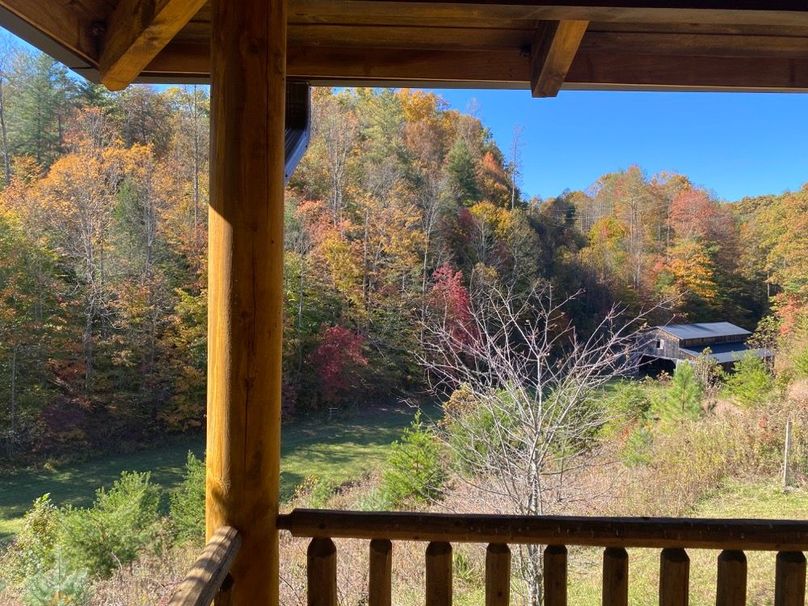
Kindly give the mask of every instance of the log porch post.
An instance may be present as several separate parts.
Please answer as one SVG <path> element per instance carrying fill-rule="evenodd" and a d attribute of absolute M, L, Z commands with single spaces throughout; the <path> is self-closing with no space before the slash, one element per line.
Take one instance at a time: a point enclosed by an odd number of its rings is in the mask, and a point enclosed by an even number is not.
<path fill-rule="evenodd" d="M 280 424 L 283 271 L 284 136 L 287 0 L 212 0 L 211 78 L 212 82 L 210 207 L 209 212 L 209 266 L 206 524 L 208 538 L 222 525 L 235 526 L 244 542 L 232 569 L 233 584 L 230 603 L 234 606 L 277 606 L 279 600 L 277 519 L 279 495 Z"/>

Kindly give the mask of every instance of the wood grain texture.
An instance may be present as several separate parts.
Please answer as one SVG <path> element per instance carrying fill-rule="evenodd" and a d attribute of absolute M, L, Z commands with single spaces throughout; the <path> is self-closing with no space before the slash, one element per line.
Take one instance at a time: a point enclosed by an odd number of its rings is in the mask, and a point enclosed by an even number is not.
<path fill-rule="evenodd" d="M 209 535 L 224 524 L 239 529 L 244 543 L 231 571 L 234 581 L 231 600 L 232 606 L 278 606 L 279 584 L 277 517 L 279 501 L 280 425 L 283 282 L 285 55 L 286 0 L 213 0 L 211 127 L 211 168 L 209 222 L 208 384 L 206 504 L 206 524 Z"/>
<path fill-rule="evenodd" d="M 216 531 L 206 545 L 201 555 L 195 562 L 189 572 L 171 596 L 168 606 L 209 606 L 227 578 L 232 563 L 236 556 L 241 545 L 241 538 L 238 532 L 232 527 L 223 527 Z"/>
<path fill-rule="evenodd" d="M 543 552 L 544 567 L 543 572 L 544 594 L 544 606 L 566 606 L 567 602 L 567 548 L 562 545 L 548 545 Z"/>
<path fill-rule="evenodd" d="M 414 49 L 408 52 L 390 48 L 289 46 L 288 76 L 308 80 L 314 85 L 401 86 L 426 86 L 528 89 L 530 85 L 530 59 L 524 49 L 454 50 Z M 587 50 L 581 47 L 568 73 L 562 89 L 587 90 L 743 90 L 782 91 L 808 90 L 808 58 L 758 57 L 745 58 L 646 54 Z M 154 60 L 143 74 L 145 78 L 205 81 L 210 63 L 206 45 L 171 45 Z"/>
<path fill-rule="evenodd" d="M 319 22 L 350 23 L 353 18 L 367 23 L 373 20 L 401 24 L 406 20 L 414 24 L 419 20 L 424 23 L 433 23 L 437 20 L 452 23 L 469 18 L 492 19 L 521 19 L 537 21 L 583 20 L 610 23 L 704 23 L 711 24 L 795 26 L 808 24 L 808 7 L 799 0 L 748 0 L 740 4 L 729 0 L 697 0 L 656 2 L 652 4 L 646 1 L 619 2 L 612 0 L 533 0 L 529 2 L 509 0 L 492 0 L 476 3 L 466 1 L 413 2 L 409 0 L 292 0 L 290 7 L 290 22 Z"/>
<path fill-rule="evenodd" d="M 93 21 L 98 16 L 103 17 L 107 9 L 106 3 L 95 0 L 51 0 L 43 1 L 21 0 L 0 0 L 0 7 L 4 8 L 33 28 L 42 33 L 69 52 L 90 64 L 96 64 L 98 56 L 93 28 Z"/>
<path fill-rule="evenodd" d="M 806 558 L 802 552 L 781 552 L 777 554 L 776 562 L 775 585 L 775 606 L 804 606 L 805 602 L 806 568 Z"/>
<path fill-rule="evenodd" d="M 581 52 L 617 52 L 650 55 L 750 58 L 780 58 L 787 59 L 808 58 L 808 35 L 798 36 L 772 35 L 743 35 L 720 33 L 671 33 L 588 31 L 584 37 L 580 47 Z"/>
<path fill-rule="evenodd" d="M 689 599 L 689 558 L 684 549 L 672 548 L 667 548 L 662 550 L 660 558 L 659 606 L 687 606 Z"/>
<path fill-rule="evenodd" d="M 602 602 L 603 606 L 628 606 L 628 581 L 629 561 L 627 551 L 623 548 L 610 547 L 604 550 L 603 559 Z"/>
<path fill-rule="evenodd" d="M 493 543 L 488 545 L 486 552 L 485 569 L 485 606 L 508 606 L 510 602 L 511 560 L 511 552 L 508 545 Z"/>
<path fill-rule="evenodd" d="M 107 20 L 103 48 L 100 56 L 99 67 L 102 82 L 109 90 L 121 90 L 136 79 L 141 72 L 150 62 L 194 16 L 204 4 L 206 0 L 119 0 L 115 9 Z"/>
<path fill-rule="evenodd" d="M 369 549 L 369 583 L 368 606 L 391 606 L 391 600 L 392 586 L 391 582 L 392 568 L 392 543 L 385 539 L 375 539 L 370 542 Z"/>
<path fill-rule="evenodd" d="M 557 95 L 566 77 L 568 71 L 575 57 L 588 25 L 588 21 L 573 20 L 563 21 L 543 21 L 537 26 L 531 52 L 531 90 L 534 97 L 553 97 Z"/>
<path fill-rule="evenodd" d="M 452 606 L 452 546 L 446 542 L 433 542 L 428 545 L 425 555 L 425 602 L 426 606 Z"/>
<path fill-rule="evenodd" d="M 648 547 L 653 548 L 680 547 L 708 549 L 740 549 L 772 551 L 808 551 L 808 521 L 780 520 L 747 520 L 688 518 L 624 518 L 561 516 L 517 516 L 482 514 L 454 514 L 387 512 L 359 512 L 303 509 L 296 509 L 278 517 L 278 526 L 301 538 L 311 536 L 369 539 L 381 536 L 396 540 L 522 544 L 555 544 L 612 547 Z"/>
<path fill-rule="evenodd" d="M 735 551 L 725 550 L 720 553 L 717 560 L 717 583 L 716 606 L 744 606 L 746 602 L 747 578 L 747 560 L 745 554 L 741 551 Z"/>
<path fill-rule="evenodd" d="M 322 538 L 315 538 L 310 542 L 307 552 L 307 606 L 337 606 L 337 557 L 335 544 L 330 539 Z"/>

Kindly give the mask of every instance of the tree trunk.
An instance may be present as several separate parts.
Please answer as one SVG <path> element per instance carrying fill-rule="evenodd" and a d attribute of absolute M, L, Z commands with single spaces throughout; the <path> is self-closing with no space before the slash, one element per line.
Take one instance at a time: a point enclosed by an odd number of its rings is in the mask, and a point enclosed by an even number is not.
<path fill-rule="evenodd" d="M 10 386 L 10 419 L 9 448 L 9 453 L 13 452 L 16 439 L 17 427 L 16 419 L 17 415 L 17 364 L 18 346 L 16 343 L 12 349 Z"/>
<path fill-rule="evenodd" d="M 9 185 L 11 181 L 11 172 L 10 155 L 8 142 L 7 129 L 5 118 L 5 99 L 2 78 L 4 77 L 0 75 L 0 134 L 2 138 L 4 174 L 5 176 L 5 186 Z"/>

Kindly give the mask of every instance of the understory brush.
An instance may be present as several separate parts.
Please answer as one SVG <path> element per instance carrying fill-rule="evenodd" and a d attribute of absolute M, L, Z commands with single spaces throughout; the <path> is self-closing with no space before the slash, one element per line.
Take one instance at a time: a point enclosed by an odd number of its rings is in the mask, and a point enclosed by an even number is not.
<path fill-rule="evenodd" d="M 172 545 L 188 533 L 189 524 L 180 523 L 180 531 L 175 534 L 170 518 L 161 516 L 159 488 L 151 482 L 149 473 L 124 472 L 109 490 L 98 489 L 93 506 L 85 508 L 56 507 L 46 494 L 36 500 L 24 519 L 21 531 L 0 558 L 0 587 L 5 586 L 1 600 L 33 606 L 84 606 L 92 603 L 107 604 L 125 604 L 134 602 L 95 601 L 96 588 L 103 586 L 104 581 L 119 576 L 124 569 L 131 571 L 133 564 L 141 559 L 168 553 Z M 181 495 L 172 500 L 172 510 L 182 512 L 189 511 L 189 497 Z M 189 474 L 199 472 L 189 457 Z"/>
<path fill-rule="evenodd" d="M 746 355 L 736 362 L 734 370 L 726 379 L 725 389 L 726 393 L 741 405 L 747 407 L 759 406 L 764 403 L 774 395 L 775 379 L 763 359 L 756 356 Z"/>
<path fill-rule="evenodd" d="M 674 426 L 656 426 L 643 435 L 641 455 L 634 454 L 634 465 L 627 473 L 628 482 L 624 492 L 632 498 L 620 499 L 619 510 L 638 515 L 684 515 L 705 494 L 727 477 L 777 477 L 782 469 L 786 424 L 791 419 L 792 435 L 791 450 L 789 454 L 792 481 L 802 483 L 808 473 L 808 403 L 789 399 L 762 409 L 729 409 L 720 414 L 710 414 L 697 421 L 684 419 Z M 635 439 L 630 437 L 623 448 L 636 452 Z"/>

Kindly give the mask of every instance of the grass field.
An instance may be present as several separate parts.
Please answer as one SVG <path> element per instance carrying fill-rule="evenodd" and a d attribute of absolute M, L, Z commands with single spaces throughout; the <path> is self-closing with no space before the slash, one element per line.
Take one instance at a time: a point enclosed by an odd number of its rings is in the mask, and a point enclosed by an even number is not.
<path fill-rule="evenodd" d="M 785 492 L 775 483 L 730 481 L 717 488 L 714 493 L 701 501 L 689 516 L 696 517 L 739 518 L 808 519 L 808 488 L 795 489 Z M 580 548 L 570 551 L 569 602 L 583 606 L 598 606 L 601 602 L 601 550 Z M 659 564 L 659 551 L 648 549 L 629 549 L 629 604 L 633 606 L 658 604 Z M 690 550 L 690 605 L 698 606 L 715 604 L 716 566 L 717 551 Z M 773 591 L 776 553 L 771 552 L 748 552 L 748 604 L 772 604 L 774 599 Z"/>
<path fill-rule="evenodd" d="M 315 418 L 284 426 L 282 440 L 282 498 L 289 498 L 298 484 L 307 476 L 315 476 L 338 483 L 359 477 L 383 461 L 387 448 L 410 422 L 414 411 L 408 408 L 389 406 L 361 412 L 353 412 L 333 419 Z M 150 471 L 155 482 L 169 491 L 182 479 L 186 457 L 189 450 L 200 457 L 204 449 L 203 437 L 183 437 L 167 438 L 159 445 L 135 453 L 99 457 L 89 461 L 53 467 L 0 474 L 0 543 L 16 533 L 22 516 L 34 499 L 49 492 L 55 504 L 83 506 L 91 504 L 96 488 L 110 486 L 122 471 Z"/>

